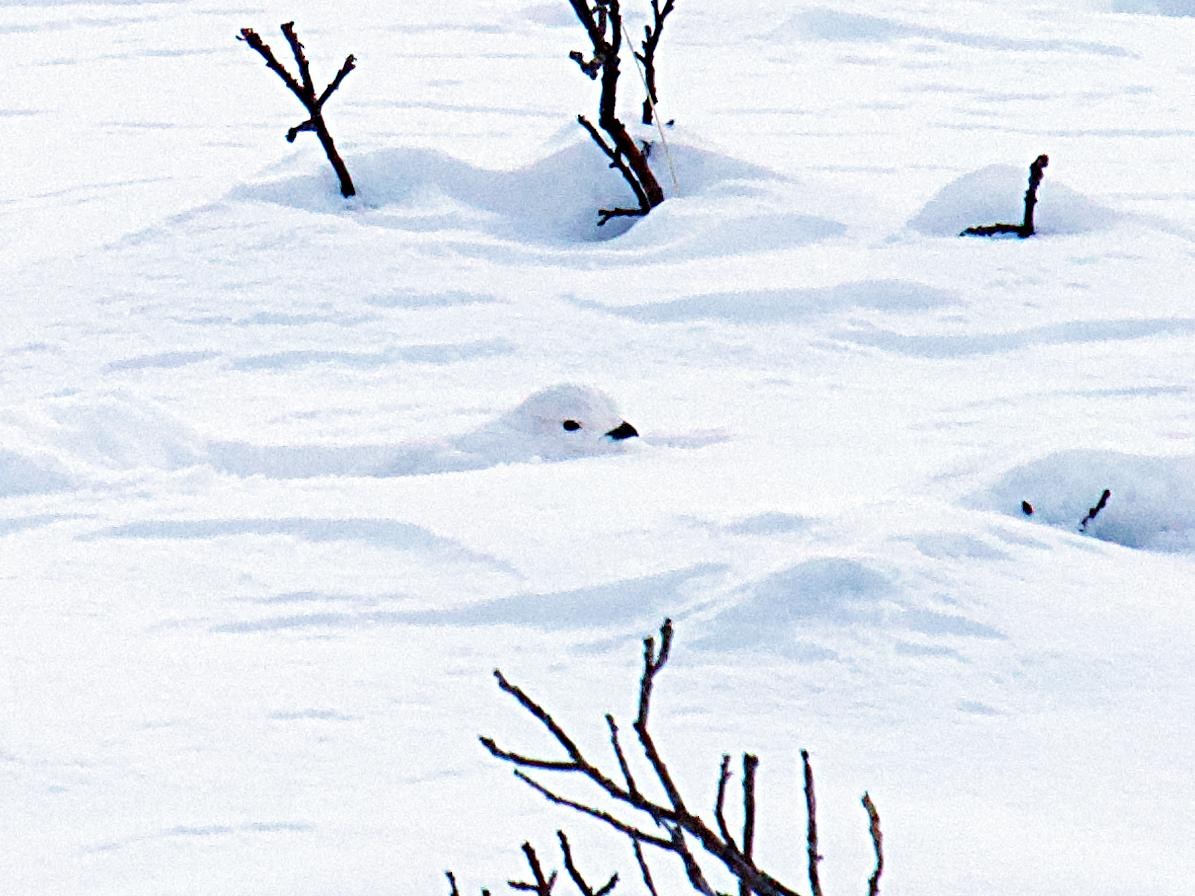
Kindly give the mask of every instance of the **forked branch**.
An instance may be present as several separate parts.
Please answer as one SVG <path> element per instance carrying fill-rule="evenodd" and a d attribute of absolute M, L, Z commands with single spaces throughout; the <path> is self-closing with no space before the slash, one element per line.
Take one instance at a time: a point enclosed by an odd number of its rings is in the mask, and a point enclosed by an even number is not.
<path fill-rule="evenodd" d="M 287 22 L 280 27 L 291 49 L 299 74 L 296 79 L 276 57 L 271 49 L 253 29 L 242 28 L 237 39 L 244 42 L 264 59 L 268 68 L 279 76 L 287 87 L 299 100 L 308 112 L 308 119 L 286 131 L 286 140 L 293 143 L 299 133 L 310 131 L 316 134 L 339 180 L 342 195 L 347 198 L 355 195 L 356 191 L 346 166 L 336 149 L 323 117 L 323 107 L 350 72 L 354 70 L 356 61 L 354 55 L 349 55 L 332 81 L 317 95 L 304 49 L 295 32 L 293 22 Z"/>
<path fill-rule="evenodd" d="M 631 137 L 625 125 L 617 116 L 617 91 L 620 74 L 620 54 L 622 43 L 623 22 L 619 0 L 596 0 L 592 8 L 587 0 L 567 0 L 586 32 L 591 46 L 589 56 L 579 51 L 572 51 L 569 56 L 589 78 L 600 81 L 599 113 L 596 127 L 583 116 L 578 116 L 578 121 L 611 162 L 610 167 L 618 171 L 635 195 L 638 206 L 599 210 L 599 227 L 613 218 L 642 216 L 664 201 L 664 194 L 648 163 L 646 155 Z"/>
<path fill-rule="evenodd" d="M 674 0 L 665 0 L 662 7 L 658 0 L 651 0 L 653 23 L 644 26 L 645 37 L 642 43 L 642 51 L 634 54 L 643 66 L 644 77 L 647 95 L 642 106 L 642 124 L 651 125 L 654 120 L 655 107 L 658 102 L 655 57 L 665 19 L 674 9 Z"/>
<path fill-rule="evenodd" d="M 726 797 L 732 776 L 729 754 L 722 757 L 712 824 L 690 810 L 650 731 L 650 713 L 656 680 L 669 661 L 674 634 L 671 620 L 665 620 L 657 637 L 645 638 L 635 728 L 643 760 L 651 769 L 664 798 L 652 797 L 640 788 L 620 737 L 620 730 L 612 715 L 605 716 L 617 769 L 608 773 L 586 757 L 575 741 L 544 707 L 495 670 L 499 687 L 541 724 L 564 755 L 562 759 L 529 755 L 499 747 L 492 738 L 484 737 L 480 741 L 491 755 L 513 765 L 516 777 L 554 804 L 570 808 L 629 838 L 647 890 L 655 896 L 656 890 L 643 848 L 647 845 L 677 858 L 692 888 L 705 896 L 718 896 L 702 863 L 715 862 L 738 881 L 739 896 L 799 896 L 798 892 L 758 867 L 753 853 L 756 827 L 755 783 L 758 758 L 744 753 L 742 768 L 743 824 L 739 841 L 732 835 L 726 815 Z M 563 773 L 587 780 L 598 790 L 603 806 L 563 796 L 531 776 L 529 772 Z M 808 752 L 802 751 L 806 786 L 806 806 L 809 817 L 807 840 L 813 896 L 819 896 L 816 809 Z M 571 854 L 562 836 L 566 867 L 584 896 L 588 896 L 587 885 L 574 876 Z M 540 893 L 553 879 L 533 874 L 534 881 L 523 882 L 522 888 Z M 879 857 L 878 818 L 867 797 L 874 844 Z M 875 895 L 883 859 L 879 860 L 870 896 Z M 591 895 L 603 896 L 612 883 Z"/>

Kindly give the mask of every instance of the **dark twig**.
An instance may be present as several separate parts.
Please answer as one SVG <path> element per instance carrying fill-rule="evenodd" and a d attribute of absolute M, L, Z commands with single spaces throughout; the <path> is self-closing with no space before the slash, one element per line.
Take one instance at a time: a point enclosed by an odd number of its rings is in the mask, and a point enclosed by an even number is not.
<path fill-rule="evenodd" d="M 651 0 L 653 15 L 653 24 L 644 26 L 645 39 L 642 43 L 642 53 L 636 52 L 635 56 L 643 65 L 647 94 L 642 107 L 642 123 L 649 126 L 653 123 L 654 108 L 658 101 L 656 78 L 655 55 L 659 42 L 665 19 L 674 8 L 674 0 L 666 0 L 662 8 L 657 0 Z"/>
<path fill-rule="evenodd" d="M 801 754 L 804 772 L 804 789 L 806 801 L 807 819 L 807 844 L 808 872 L 812 896 L 822 896 L 818 870 L 818 864 L 822 858 L 818 851 L 818 840 L 816 814 L 816 802 L 812 769 L 808 751 L 802 749 Z"/>
<path fill-rule="evenodd" d="M 631 836 L 632 847 L 645 885 L 651 896 L 659 896 L 640 844 L 638 840 Z"/>
<path fill-rule="evenodd" d="M 880 828 L 880 820 L 878 812 L 868 793 L 865 792 L 862 802 L 869 818 L 869 830 L 876 857 L 875 869 L 869 880 L 869 896 L 878 896 L 879 888 L 879 880 L 882 874 L 884 865 L 882 846 L 882 836 Z"/>
<path fill-rule="evenodd" d="M 729 830 L 724 811 L 724 807 L 727 785 L 731 776 L 729 765 L 731 758 L 729 754 L 724 754 L 721 761 L 715 808 L 715 819 L 722 837 L 727 844 L 734 845 L 734 840 Z"/>
<path fill-rule="evenodd" d="M 743 844 L 742 851 L 745 858 L 749 863 L 753 863 L 753 847 L 754 843 L 756 806 L 755 801 L 755 777 L 759 762 L 758 758 L 754 754 L 744 753 L 742 773 L 743 779 Z M 751 891 L 746 882 L 740 879 L 740 896 L 749 896 Z"/>
<path fill-rule="evenodd" d="M 1037 157 L 1030 167 L 1029 186 L 1025 194 L 1023 222 L 1019 225 L 1003 224 L 1004 223 L 967 228 L 959 236 L 974 235 L 980 236 L 1013 235 L 1023 239 L 1035 234 L 1034 211 L 1037 202 L 1037 190 L 1044 176 L 1044 168 L 1048 166 L 1049 157 L 1043 154 Z"/>
<path fill-rule="evenodd" d="M 560 796 L 516 769 L 515 776 L 552 803 L 572 809 L 602 822 L 637 841 L 668 850 L 672 849 L 672 841 L 650 834 L 622 821 L 609 813 Z"/>
<path fill-rule="evenodd" d="M 583 896 L 607 896 L 617 885 L 619 878 L 618 874 L 614 874 L 605 885 L 595 891 L 587 882 L 576 867 L 569 842 L 564 832 L 558 830 L 557 832 L 566 870 L 576 886 Z"/>
<path fill-rule="evenodd" d="M 642 216 L 664 201 L 664 194 L 644 155 L 617 115 L 617 94 L 623 26 L 619 0 L 600 0 L 592 8 L 587 0 L 568 0 L 576 16 L 585 29 L 591 45 L 591 55 L 588 59 L 578 50 L 568 54 L 590 79 L 600 79 L 601 86 L 598 119 L 596 128 L 581 115 L 578 119 L 630 186 L 639 204 L 638 209 L 620 208 L 599 210 L 599 227 L 615 217 Z M 599 129 L 609 138 L 609 144 L 601 136 Z"/>
<path fill-rule="evenodd" d="M 611 736 L 611 742 L 629 794 L 637 796 L 639 792 L 633 775 L 620 742 L 619 729 L 614 718 L 611 714 L 606 714 L 606 720 Z"/>
<path fill-rule="evenodd" d="M 450 896 L 460 896 L 459 889 L 453 871 L 446 871 L 445 873 L 450 885 Z"/>
<path fill-rule="evenodd" d="M 554 871 L 546 878 L 534 849 L 529 842 L 524 842 L 522 847 L 532 873 L 533 881 L 529 882 L 513 881 L 508 881 L 508 885 L 514 890 L 534 893 L 538 896 L 551 896 L 552 890 L 557 879 L 557 873 Z"/>
<path fill-rule="evenodd" d="M 605 142 L 597 128 L 583 115 L 578 115 L 578 121 L 602 151 L 610 160 L 610 168 L 618 170 L 632 190 L 641 205 L 636 209 L 625 208 L 599 209 L 599 227 L 613 217 L 645 215 L 650 208 L 650 202 L 638 179 L 620 154 Z"/>
<path fill-rule="evenodd" d="M 339 180 L 342 195 L 347 198 L 355 195 L 356 191 L 346 166 L 338 152 L 323 117 L 323 106 L 355 66 L 355 56 L 349 55 L 331 83 L 317 96 L 304 49 L 295 32 L 293 21 L 282 24 L 281 29 L 291 49 L 299 71 L 298 80 L 276 58 L 271 49 L 256 32 L 248 28 L 241 29 L 238 39 L 244 42 L 264 59 L 268 68 L 275 72 L 304 106 L 309 116 L 307 120 L 287 130 L 286 139 L 293 143 L 299 133 L 311 131 L 316 134 Z"/>
<path fill-rule="evenodd" d="M 681 859 L 684 869 L 692 887 L 704 896 L 718 896 L 706 879 L 696 859 L 689 848 L 685 839 L 683 830 L 678 826 L 671 826 L 670 831 L 674 850 Z"/>
<path fill-rule="evenodd" d="M 743 843 L 735 843 L 726 816 L 726 796 L 731 775 L 728 756 L 722 759 L 713 821 L 709 823 L 689 810 L 650 732 L 650 714 L 656 679 L 669 661 L 673 637 L 672 623 L 666 619 L 657 637 L 644 638 L 642 672 L 639 683 L 638 710 L 634 726 L 644 756 L 665 794 L 662 798 L 651 798 L 639 789 L 613 716 L 605 716 L 618 768 L 610 774 L 595 766 L 547 710 L 497 671 L 494 675 L 501 689 L 512 696 L 548 733 L 565 755 L 564 759 L 526 755 L 501 748 L 489 737 L 480 740 L 492 755 L 515 766 L 516 777 L 552 803 L 580 812 L 629 838 L 648 892 L 657 896 L 643 847 L 650 846 L 678 857 L 692 887 L 705 896 L 716 896 L 700 864 L 707 858 L 721 864 L 739 883 L 739 896 L 798 896 L 798 892 L 756 867 L 753 852 L 756 813 L 755 786 L 758 759 L 750 753 L 743 756 Z M 595 785 L 611 805 L 604 807 L 561 795 L 530 776 L 529 771 L 573 773 Z M 808 840 L 813 896 L 822 896 L 817 877 L 817 834 L 812 772 L 808 754 L 802 751 L 810 825 Z"/>
<path fill-rule="evenodd" d="M 1085 533 L 1088 526 L 1105 507 L 1111 495 L 1110 490 L 1105 489 L 1095 506 L 1090 508 L 1088 512 L 1079 525 L 1079 531 Z"/>

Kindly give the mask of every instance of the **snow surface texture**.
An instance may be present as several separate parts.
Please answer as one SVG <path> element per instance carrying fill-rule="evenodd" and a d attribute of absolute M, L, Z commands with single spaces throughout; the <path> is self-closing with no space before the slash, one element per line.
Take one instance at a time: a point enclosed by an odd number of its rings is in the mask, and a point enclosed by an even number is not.
<path fill-rule="evenodd" d="M 495 665 L 548 705 L 596 756 L 608 751 L 602 712 L 632 717 L 643 636 L 671 615 L 678 643 L 652 703 L 658 740 L 694 805 L 709 806 L 721 753 L 760 753 L 758 857 L 801 890 L 799 748 L 811 749 L 817 773 L 825 892 L 861 892 L 872 862 L 859 795 L 870 790 L 884 819 L 887 894 L 1186 895 L 1195 853 L 1184 807 L 1195 801 L 1195 602 L 1195 264 L 1190 4 L 1064 0 L 1041 4 L 680 3 L 660 45 L 660 93 L 677 184 L 653 131 L 643 131 L 669 200 L 644 220 L 596 227 L 595 208 L 631 199 L 574 119 L 596 111 L 595 88 L 567 57 L 585 43 L 563 0 L 271 4 L 249 12 L 191 2 L 0 3 L 4 169 L 0 216 L 5 312 L 0 358 L 0 892 L 28 894 L 445 894 L 449 866 L 467 894 L 521 875 L 524 838 L 546 853 L 565 826 L 592 876 L 622 871 L 621 892 L 639 892 L 625 844 L 547 806 L 483 753 L 478 733 L 533 753 L 543 736 L 492 683 Z M 312 135 L 283 141 L 303 110 L 234 34 L 251 25 L 279 49 L 278 23 L 294 19 L 320 81 L 352 51 L 360 61 L 325 110 L 361 195 L 346 203 Z M 957 239 L 964 226 L 1020 220 L 1030 161 L 1048 152 L 1034 240 Z M 639 105 L 633 67 L 623 65 L 627 118 Z M 656 875 L 670 893 L 688 890 L 662 859 Z M 1106 488 L 1112 496 L 1083 532 L 1079 524 Z M 639 438 L 607 438 L 627 420 Z"/>

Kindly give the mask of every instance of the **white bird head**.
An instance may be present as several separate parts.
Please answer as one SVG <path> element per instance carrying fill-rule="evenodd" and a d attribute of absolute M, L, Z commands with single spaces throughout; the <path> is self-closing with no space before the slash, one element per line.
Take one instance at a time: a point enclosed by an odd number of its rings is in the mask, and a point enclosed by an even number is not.
<path fill-rule="evenodd" d="M 561 384 L 537 392 L 497 420 L 492 429 L 515 435 L 537 456 L 548 459 L 603 453 L 638 435 L 636 429 L 623 418 L 610 398 L 595 388 L 573 384 Z"/>

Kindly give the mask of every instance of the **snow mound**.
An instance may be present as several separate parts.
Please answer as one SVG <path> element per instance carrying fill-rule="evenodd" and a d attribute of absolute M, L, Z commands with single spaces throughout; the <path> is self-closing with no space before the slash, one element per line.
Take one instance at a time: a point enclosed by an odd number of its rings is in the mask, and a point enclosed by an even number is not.
<path fill-rule="evenodd" d="M 311 478 L 323 476 L 406 476 L 485 469 L 503 464 L 556 461 L 626 452 L 628 440 L 638 432 L 624 420 L 610 397 L 593 387 L 575 384 L 559 384 L 531 395 L 518 406 L 474 430 L 444 440 L 385 446 L 261 446 L 244 443 L 215 443 L 210 447 L 214 464 L 223 471 L 239 476 L 260 475 L 270 478 Z"/>
<path fill-rule="evenodd" d="M 177 470 L 204 462 L 205 448 L 197 435 L 156 407 L 127 395 L 118 393 L 98 396 L 71 395 L 57 397 L 32 410 L 13 409 L 0 420 L 0 496 L 62 490 L 77 484 L 77 478 L 114 471 L 124 472 L 147 468 Z"/>
<path fill-rule="evenodd" d="M 855 559 L 829 556 L 806 560 L 741 587 L 732 597 L 735 603 L 704 622 L 704 629 L 712 633 L 697 643 L 699 649 L 737 652 L 772 653 L 802 661 L 833 659 L 838 655 L 829 645 L 841 640 L 836 635 L 846 628 L 857 633 L 865 628 L 885 628 L 917 641 L 946 642 L 960 638 L 999 639 L 1005 637 L 999 630 L 961 614 L 956 606 L 928 607 L 913 605 L 890 573 Z"/>
<path fill-rule="evenodd" d="M 943 188 L 909 221 L 909 227 L 924 234 L 938 236 L 956 236 L 967 227 L 999 223 L 1020 224 L 1024 214 L 1024 195 L 1028 186 L 1028 169 L 1009 165 L 992 165 L 960 177 Z M 1108 229 L 1118 220 L 1118 213 L 1093 201 L 1054 179 L 1048 170 L 1038 191 L 1038 204 L 1035 209 L 1035 223 L 1037 231 L 1044 234 L 1079 234 Z"/>
<path fill-rule="evenodd" d="M 232 198 L 275 203 L 318 213 L 340 214 L 347 208 L 357 210 L 362 224 L 414 231 L 460 230 L 485 233 L 497 239 L 560 244 L 609 240 L 630 230 L 635 218 L 616 218 L 599 228 L 596 209 L 633 206 L 636 200 L 593 142 L 573 140 L 561 149 L 524 168 L 508 171 L 479 168 L 438 151 L 415 148 L 387 149 L 347 159 L 360 197 L 347 203 L 341 199 L 326 165 L 317 173 L 243 186 L 234 192 Z M 687 198 L 699 195 L 727 183 L 776 179 L 772 172 L 704 148 L 670 144 L 679 181 Z M 668 193 L 667 168 L 661 161 L 653 167 Z"/>
<path fill-rule="evenodd" d="M 48 406 L 46 412 L 51 422 L 50 438 L 60 450 L 92 467 L 123 470 L 141 468 L 179 469 L 203 463 L 205 451 L 201 441 L 195 433 L 165 412 L 142 400 L 121 393 L 97 397 L 71 397 Z"/>
<path fill-rule="evenodd" d="M 1173 552 L 1195 552 L 1195 456 L 1175 457 L 1153 457 L 1092 450 L 1074 450 L 1052 454 L 1008 471 L 991 490 L 973 499 L 976 506 L 1022 516 L 1021 501 L 1027 501 L 1033 508 L 1032 520 L 1076 532 L 1105 489 L 1112 492 L 1107 504 L 1085 528 L 1089 536 L 1133 548 Z"/>

